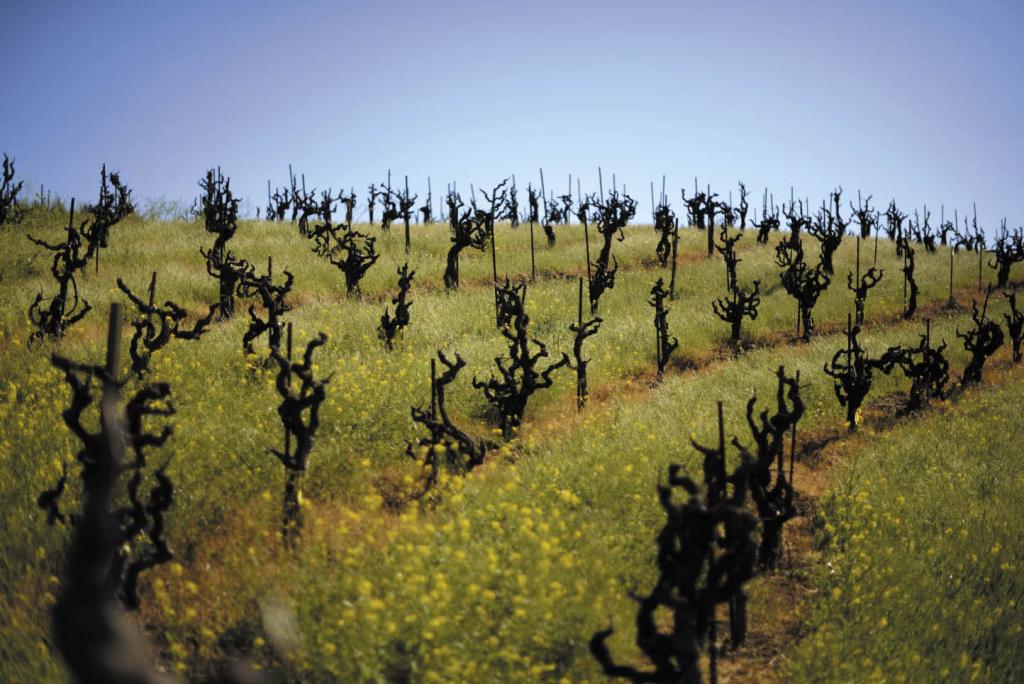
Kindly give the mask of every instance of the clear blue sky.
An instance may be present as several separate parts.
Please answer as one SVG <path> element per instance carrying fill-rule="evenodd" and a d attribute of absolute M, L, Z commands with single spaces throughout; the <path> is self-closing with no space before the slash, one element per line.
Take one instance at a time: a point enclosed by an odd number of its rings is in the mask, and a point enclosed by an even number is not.
<path fill-rule="evenodd" d="M 362 205 L 368 183 L 383 180 L 388 167 L 422 193 L 429 174 L 436 190 L 450 180 L 485 187 L 514 172 L 520 184 L 537 180 L 538 166 L 560 191 L 571 172 L 596 191 L 598 166 L 627 184 L 647 215 L 649 182 L 667 173 L 673 204 L 678 207 L 678 186 L 692 186 L 694 174 L 724 193 L 742 178 L 758 196 L 762 187 L 819 199 L 836 184 L 911 208 L 922 203 L 965 209 L 976 199 L 983 224 L 990 228 L 1005 215 L 1014 226 L 1024 220 L 1024 40 L 1024 3 L 1019 0 L 866 2 L 605 2 L 601 1 L 517 2 L 64 2 L 0 0 L 0 66 L 0 148 L 16 156 L 20 174 L 66 195 L 94 198 L 101 162 L 117 168 L 139 196 L 192 200 L 203 169 L 220 164 L 240 193 L 262 204 L 267 178 L 284 185 L 289 163 L 306 174 L 308 185 L 355 186 Z"/>

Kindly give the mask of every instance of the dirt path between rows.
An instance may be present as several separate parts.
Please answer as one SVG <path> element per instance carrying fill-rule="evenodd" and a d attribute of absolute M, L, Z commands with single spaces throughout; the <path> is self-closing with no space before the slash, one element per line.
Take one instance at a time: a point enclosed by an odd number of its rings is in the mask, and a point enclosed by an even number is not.
<path fill-rule="evenodd" d="M 986 364 L 985 379 L 980 386 L 968 389 L 950 405 L 937 405 L 911 416 L 893 418 L 896 408 L 903 403 L 903 394 L 878 397 L 865 406 L 863 426 L 858 433 L 850 433 L 840 424 L 798 433 L 794 481 L 798 516 L 785 528 L 782 560 L 775 571 L 757 577 L 748 585 L 750 626 L 746 644 L 735 652 L 727 649 L 719 660 L 718 679 L 722 684 L 768 684 L 784 681 L 785 665 L 799 641 L 810 633 L 807 624 L 812 612 L 816 591 L 812 582 L 812 573 L 822 560 L 814 539 L 814 529 L 821 498 L 828 492 L 835 470 L 872 446 L 872 435 L 914 422 L 927 415 L 956 409 L 956 402 L 1020 379 L 1024 366 L 1011 364 L 1010 350 L 1004 347 Z"/>

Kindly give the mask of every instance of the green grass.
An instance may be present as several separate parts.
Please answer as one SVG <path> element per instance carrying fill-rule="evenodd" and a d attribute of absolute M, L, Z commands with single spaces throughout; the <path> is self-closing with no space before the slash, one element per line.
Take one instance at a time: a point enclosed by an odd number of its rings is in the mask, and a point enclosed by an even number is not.
<path fill-rule="evenodd" d="M 395 515 L 380 508 L 381 496 L 419 474 L 403 450 L 418 434 L 408 409 L 429 399 L 429 360 L 438 348 L 462 353 L 469 365 L 448 393 L 454 420 L 479 436 L 492 432 L 488 407 L 469 379 L 487 374 L 504 344 L 494 328 L 489 253 L 463 252 L 463 290 L 447 294 L 440 285 L 448 232 L 445 226 L 413 227 L 412 325 L 393 353 L 385 351 L 374 330 L 404 258 L 400 226 L 379 240 L 383 256 L 365 278 L 362 297 L 346 298 L 341 274 L 313 254 L 291 224 L 244 222 L 231 246 L 237 254 L 261 264 L 272 253 L 276 273 L 287 267 L 297 275 L 292 320 L 298 344 L 324 330 L 331 340 L 316 357 L 322 373 L 334 372 L 306 483 L 308 528 L 296 555 L 281 554 L 275 535 L 284 473 L 267 450 L 281 441 L 271 377 L 251 370 L 240 349 L 246 309 L 195 343 L 175 342 L 154 357 L 154 379 L 170 382 L 176 406 L 175 435 L 154 461 L 170 458 L 177 499 L 167 522 L 179 563 L 143 577 L 143 618 L 157 640 L 163 661 L 197 678 L 231 653 L 250 652 L 273 664 L 259 606 L 271 597 L 294 610 L 301 629 L 301 649 L 284 657 L 283 667 L 302 681 L 380 680 L 408 670 L 418 680 L 600 679 L 584 645 L 592 631 L 615 622 L 614 649 L 628 655 L 633 606 L 625 591 L 652 581 L 654 535 L 662 520 L 652 489 L 669 461 L 699 468 L 689 437 L 710 438 L 715 400 L 725 401 L 727 426 L 744 440 L 742 408 L 752 390 L 769 397 L 777 364 L 801 371 L 808 405 L 807 427 L 836 425 L 843 415 L 820 368 L 844 342 L 838 333 L 853 302 L 844 280 L 855 246 L 848 239 L 836 256 L 837 279 L 814 312 L 823 334 L 807 346 L 786 343 L 796 310 L 781 288 L 766 296 L 758 320 L 745 326 L 754 350 L 734 360 L 726 350 L 728 327 L 711 314 L 710 300 L 725 293 L 721 259 L 703 259 L 703 234 L 685 230 L 681 241 L 680 294 L 668 318 L 682 357 L 701 366 L 698 373 L 674 369 L 652 390 L 654 334 L 647 294 L 656 277 L 668 275 L 652 263 L 656 234 L 648 227 L 631 227 L 613 249 L 621 268 L 616 285 L 601 301 L 602 330 L 587 343 L 594 401 L 582 416 L 574 410 L 574 376 L 567 370 L 530 402 L 522 435 L 471 478 L 449 482 L 439 506 L 421 515 Z M 20 226 L 5 240 L 0 318 L 0 463 L 10 475 L 0 483 L 0 631 L 0 680 L 53 681 L 61 670 L 47 638 L 47 609 L 67 532 L 47 528 L 34 500 L 77 449 L 59 418 L 68 394 L 48 362 L 50 344 L 28 350 L 25 311 L 37 291 L 49 292 L 48 262 L 20 233 L 57 237 L 56 225 Z M 82 360 L 99 360 L 106 303 L 121 299 L 113 281 L 120 275 L 138 293 L 159 270 L 158 294 L 198 312 L 217 295 L 197 249 L 212 242 L 199 225 L 128 220 L 116 227 L 98 273 L 81 282 L 83 295 L 98 308 L 59 344 L 60 353 Z M 582 229 L 560 228 L 557 248 L 547 249 L 537 229 L 538 281 L 527 290 L 533 332 L 555 354 L 572 349 L 568 324 L 575 319 L 576 276 L 585 271 Z M 921 322 L 897 323 L 903 295 L 891 244 L 882 241 L 878 257 L 887 277 L 869 296 L 864 346 L 877 353 L 892 343 L 916 341 Z M 498 226 L 498 269 L 513 276 L 529 274 L 529 229 Z M 740 282 L 777 283 L 772 248 L 756 246 L 750 233 L 741 242 Z M 922 305 L 947 298 L 948 257 L 918 253 Z M 966 314 L 936 311 L 932 336 L 948 339 L 954 369 L 966 361 L 953 330 Z M 955 275 L 959 288 L 975 282 L 977 263 L 961 255 Z M 907 388 L 899 378 L 879 378 L 874 396 Z"/>
<path fill-rule="evenodd" d="M 1024 545 L 1024 462 L 1021 458 L 1023 385 L 1018 382 L 967 401 L 881 437 L 873 447 L 838 473 L 823 509 L 820 533 L 826 554 L 815 582 L 821 598 L 815 605 L 811 634 L 804 640 L 790 669 L 794 680 L 821 682 L 876 681 L 903 682 L 967 681 L 1001 682 L 1020 681 L 1024 675 Z"/>

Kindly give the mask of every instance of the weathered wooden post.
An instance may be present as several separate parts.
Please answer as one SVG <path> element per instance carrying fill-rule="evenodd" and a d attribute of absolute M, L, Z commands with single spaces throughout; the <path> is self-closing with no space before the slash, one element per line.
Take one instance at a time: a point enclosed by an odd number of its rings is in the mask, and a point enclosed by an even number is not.
<path fill-rule="evenodd" d="M 679 236 L 679 223 L 677 217 L 674 222 L 674 227 L 672 245 L 672 255 L 671 253 L 672 262 L 670 284 L 670 299 L 674 301 L 676 298 L 676 293 L 675 289 L 676 283 L 677 261 L 677 256 Z"/>
<path fill-rule="evenodd" d="M 291 385 L 291 368 L 290 364 L 293 357 L 293 337 L 292 322 L 287 322 L 286 347 L 286 357 L 289 364 L 286 374 L 285 384 L 290 391 Z M 284 430 L 285 444 L 284 449 L 285 459 L 290 458 L 291 443 L 291 434 L 285 425 Z"/>
<path fill-rule="evenodd" d="M 409 198 L 408 180 L 408 176 L 404 175 L 404 195 L 401 203 L 403 211 L 402 212 L 404 225 L 405 251 L 406 255 L 409 255 L 411 251 L 410 226 L 410 214 L 407 206 Z"/>
<path fill-rule="evenodd" d="M 905 255 L 903 255 L 903 264 L 901 268 L 903 275 L 903 285 L 902 300 L 904 308 L 904 314 L 906 313 L 907 299 L 907 271 L 906 266 L 907 264 Z M 897 241 L 898 252 L 902 255 L 903 242 L 903 238 L 898 238 Z M 909 246 L 909 240 L 905 243 Z"/>
<path fill-rule="evenodd" d="M 374 223 L 374 215 L 378 191 L 375 183 L 368 186 L 368 217 L 370 226 L 372 227 Z"/>
<path fill-rule="evenodd" d="M 954 230 L 958 232 L 959 228 L 958 213 L 958 209 L 954 208 Z M 958 251 L 959 245 L 959 241 L 958 239 L 954 247 L 954 251 Z"/>
<path fill-rule="evenodd" d="M 579 280 L 578 297 L 578 308 L 577 325 L 582 326 L 583 318 L 583 309 L 582 305 L 583 301 L 583 287 L 582 276 Z"/>
<path fill-rule="evenodd" d="M 979 235 L 983 235 L 983 231 L 979 232 L 977 220 L 976 202 L 972 202 L 973 210 L 972 226 L 975 236 L 975 246 L 978 252 L 978 291 L 982 292 L 982 280 L 983 258 L 985 245 L 983 237 L 979 240 Z"/>
<path fill-rule="evenodd" d="M 1010 311 L 1004 315 L 1007 327 L 1008 334 L 1011 341 L 1013 363 L 1019 363 L 1022 359 L 1022 354 L 1021 347 L 1024 340 L 1024 313 L 1017 308 L 1016 297 L 1016 292 L 1010 292 L 1006 294 Z"/>
<path fill-rule="evenodd" d="M 717 403 L 718 431 L 718 457 L 716 467 L 720 472 L 716 474 L 714 487 L 705 474 L 705 483 L 709 490 L 708 495 L 709 503 L 713 505 L 725 497 L 726 484 L 725 479 L 725 449 L 723 403 L 720 399 Z M 710 617 L 708 626 L 709 644 L 709 677 L 712 684 L 717 684 L 717 665 L 718 655 L 717 632 L 717 604 L 713 603 L 710 610 Z M 713 533 L 712 557 L 719 556 L 717 548 L 720 538 L 719 530 L 716 526 Z M 708 226 L 709 232 L 713 232 L 712 226 Z"/>
<path fill-rule="evenodd" d="M 572 176 L 570 172 L 568 179 L 569 180 L 567 194 L 563 197 L 563 201 L 565 204 L 565 224 L 568 225 L 571 223 L 571 212 L 570 210 L 571 206 L 572 184 Z"/>
<path fill-rule="evenodd" d="M 547 224 L 548 222 L 548 218 L 547 197 L 546 193 L 544 179 L 543 170 L 541 167 L 539 170 L 540 174 L 541 188 L 541 199 L 544 206 L 544 223 Z"/>
<path fill-rule="evenodd" d="M 858 283 L 860 280 L 860 265 L 861 243 L 861 238 L 858 234 L 856 237 L 856 278 Z"/>
<path fill-rule="evenodd" d="M 588 217 L 584 213 L 583 222 L 586 261 L 587 269 L 587 277 L 588 301 L 592 301 L 592 278 L 591 261 L 589 241 L 589 224 Z"/>
<path fill-rule="evenodd" d="M 528 194 L 530 209 L 530 243 L 531 265 L 531 283 L 535 281 L 536 275 L 535 252 L 535 243 L 534 226 L 537 218 L 538 210 L 536 194 L 528 182 Z"/>
<path fill-rule="evenodd" d="M 517 229 L 520 221 L 518 203 L 518 195 L 517 184 L 515 174 L 512 174 L 512 185 L 510 195 L 510 199 L 508 215 L 510 222 L 510 228 Z"/>
<path fill-rule="evenodd" d="M 424 216 L 424 223 L 434 224 L 433 218 L 432 195 L 431 179 L 428 175 L 428 193 L 425 204 L 427 211 Z"/>
<path fill-rule="evenodd" d="M 155 300 L 155 293 L 157 277 L 157 273 L 155 270 L 151 275 L 151 281 L 148 290 L 148 305 L 151 311 L 153 309 Z M 147 313 L 147 321 L 152 321 L 152 313 Z"/>
<path fill-rule="evenodd" d="M 496 324 L 500 329 L 500 311 L 498 289 L 498 284 L 496 264 L 496 253 L 494 217 L 493 214 L 495 210 L 492 200 L 491 213 L 492 213 L 490 224 L 490 241 L 492 261 L 492 286 L 494 291 L 494 295 L 496 318 Z"/>
<path fill-rule="evenodd" d="M 955 306 L 956 303 L 954 295 L 954 258 L 955 250 L 950 246 L 949 257 L 949 296 L 947 302 L 947 307 L 951 308 Z"/>
<path fill-rule="evenodd" d="M 789 483 L 792 485 L 794 481 L 795 456 L 797 433 L 797 421 L 793 421 L 791 428 L 790 443 L 790 455 L 789 478 Z M 800 370 L 798 369 L 795 376 L 795 385 L 797 394 L 799 393 L 800 379 Z"/>

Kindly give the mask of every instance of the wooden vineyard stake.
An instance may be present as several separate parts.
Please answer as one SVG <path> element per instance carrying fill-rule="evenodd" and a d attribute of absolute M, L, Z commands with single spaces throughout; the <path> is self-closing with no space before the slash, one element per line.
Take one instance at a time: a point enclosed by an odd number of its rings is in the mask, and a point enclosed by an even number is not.
<path fill-rule="evenodd" d="M 1008 333 L 1011 341 L 1012 351 L 1012 359 L 1014 364 L 1019 363 L 1022 359 L 1022 341 L 1024 341 L 1024 312 L 1018 309 L 1017 305 L 1015 292 L 1006 293 L 1010 311 L 1004 315 Z"/>
<path fill-rule="evenodd" d="M 950 247 L 949 254 L 949 294 L 946 307 L 951 308 L 955 307 L 956 303 L 954 295 L 954 268 L 955 250 Z"/>
<path fill-rule="evenodd" d="M 498 296 L 498 284 L 496 262 L 496 252 L 495 235 L 496 231 L 492 220 L 489 228 L 492 266 L 492 287 L 494 291 L 494 295 L 496 318 L 496 324 L 500 325 L 499 319 L 500 319 Z"/>
<path fill-rule="evenodd" d="M 535 240 L 534 225 L 538 218 L 539 209 L 536 194 L 531 185 L 528 183 L 528 193 L 530 209 L 529 208 L 530 224 L 530 243 L 531 265 L 531 283 L 535 282 L 536 276 L 535 247 Z"/>
<path fill-rule="evenodd" d="M 655 202 L 654 189 L 654 183 L 652 180 L 650 183 L 650 194 L 652 218 L 652 222 L 656 223 L 657 219 L 656 214 L 657 206 Z"/>
<path fill-rule="evenodd" d="M 796 451 L 797 427 L 797 420 L 794 420 L 791 425 L 790 446 L 789 483 L 794 484 L 795 453 Z M 797 370 L 795 378 L 795 391 L 799 397 L 800 374 L 800 370 Z"/>
<path fill-rule="evenodd" d="M 675 218 L 672 242 L 671 263 L 671 272 L 669 292 L 670 299 L 674 301 L 676 297 L 677 253 L 678 253 L 679 231 L 679 225 L 678 218 Z"/>
<path fill-rule="evenodd" d="M 409 200 L 408 175 L 404 175 L 404 194 L 400 203 L 402 208 L 402 214 L 404 226 L 405 250 L 405 254 L 409 255 L 411 251 L 410 220 L 409 208 L 411 207 L 411 202 L 408 207 L 406 205 Z"/>
<path fill-rule="evenodd" d="M 585 215 L 583 222 L 585 249 L 585 254 L 587 270 L 587 278 L 588 300 L 589 301 L 593 302 L 593 289 L 592 268 L 592 264 L 590 252 L 589 233 L 589 223 Z"/>
<path fill-rule="evenodd" d="M 541 200 L 544 206 L 544 224 L 547 224 L 549 220 L 548 218 L 548 214 L 547 197 L 545 188 L 544 179 L 543 169 L 541 167 L 539 170 L 541 186 Z"/>
<path fill-rule="evenodd" d="M 286 357 L 290 365 L 293 355 L 293 333 L 292 322 L 287 323 L 286 342 Z M 285 426 L 284 431 L 284 453 L 286 458 L 290 458 L 291 444 L 291 433 Z M 291 385 L 291 366 L 289 365 L 285 373 L 285 382 L 290 391 Z"/>
<path fill-rule="evenodd" d="M 518 192 L 515 174 L 512 174 L 512 182 L 507 213 L 507 216 L 510 222 L 510 228 L 517 229 L 520 221 L 518 199 Z"/>

